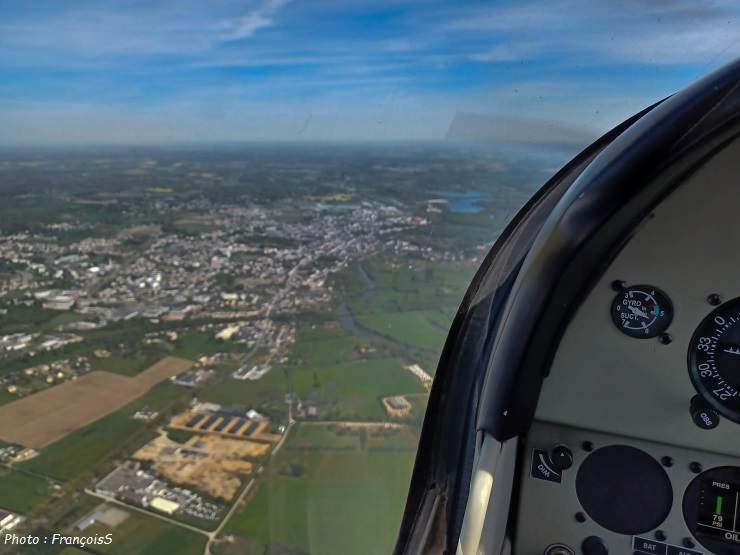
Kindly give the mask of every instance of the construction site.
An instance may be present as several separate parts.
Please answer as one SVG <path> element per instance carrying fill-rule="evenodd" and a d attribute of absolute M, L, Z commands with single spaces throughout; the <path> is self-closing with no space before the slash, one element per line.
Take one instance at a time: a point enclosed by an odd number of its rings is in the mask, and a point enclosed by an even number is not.
<path fill-rule="evenodd" d="M 231 439 L 214 434 L 208 435 L 195 435 L 183 444 L 175 442 L 163 433 L 133 454 L 132 458 L 139 461 L 152 463 L 152 470 L 174 484 L 190 486 L 211 497 L 231 501 L 243 482 L 243 478 L 253 473 L 256 459 L 266 454 L 271 445 L 240 439 Z"/>

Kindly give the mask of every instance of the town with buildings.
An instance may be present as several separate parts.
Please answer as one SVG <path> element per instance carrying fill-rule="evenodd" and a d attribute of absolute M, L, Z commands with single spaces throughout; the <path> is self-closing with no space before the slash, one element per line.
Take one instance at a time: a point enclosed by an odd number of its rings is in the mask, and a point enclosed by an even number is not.
<path fill-rule="evenodd" d="M 368 480 L 366 473 L 348 480 L 332 469 L 338 465 L 359 473 L 368 464 L 404 469 L 376 485 L 390 499 L 400 500 L 409 476 L 436 362 L 454 312 L 475 269 L 505 223 L 512 201 L 524 196 L 513 186 L 500 197 L 451 191 L 432 168 L 417 176 L 421 162 L 409 157 L 404 171 L 391 159 L 380 165 L 373 152 L 348 158 L 345 166 L 296 171 L 295 164 L 250 165 L 229 154 L 220 159 L 120 158 L 44 161 L 31 165 L 0 159 L 0 194 L 6 201 L 0 229 L 0 465 L 0 525 L 2 529 L 113 537 L 107 553 L 143 553 L 135 528 L 181 537 L 197 553 L 224 555 L 285 547 L 304 554 L 286 530 L 269 539 L 262 526 L 274 526 L 258 515 L 268 506 L 292 514 L 308 503 L 306 487 L 351 488 L 354 480 Z M 488 168 L 486 160 L 474 159 L 456 168 L 461 182 Z M 28 178 L 56 182 L 51 190 L 13 186 Z M 374 180 L 392 184 L 393 194 L 367 184 L 369 166 Z M 236 184 L 266 179 L 282 183 L 274 188 Z M 60 175 L 79 176 L 103 188 L 65 180 Z M 430 181 L 422 190 L 408 181 L 408 174 Z"/>

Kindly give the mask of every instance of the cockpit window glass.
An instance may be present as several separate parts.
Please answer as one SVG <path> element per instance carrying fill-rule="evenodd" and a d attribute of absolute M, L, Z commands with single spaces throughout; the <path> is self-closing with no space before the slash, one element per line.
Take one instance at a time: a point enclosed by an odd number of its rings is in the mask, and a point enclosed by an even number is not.
<path fill-rule="evenodd" d="M 80 2 L 63 0 L 55 3 L 0 2 L 0 410 L 0 527 L 6 544 L 29 554 L 43 544 L 68 555 L 90 549 L 107 554 L 382 554 L 394 546 L 436 364 L 453 316 L 480 262 L 522 205 L 562 165 L 610 127 L 740 55 L 736 2 L 691 3 L 483 2 L 351 1 Z"/>

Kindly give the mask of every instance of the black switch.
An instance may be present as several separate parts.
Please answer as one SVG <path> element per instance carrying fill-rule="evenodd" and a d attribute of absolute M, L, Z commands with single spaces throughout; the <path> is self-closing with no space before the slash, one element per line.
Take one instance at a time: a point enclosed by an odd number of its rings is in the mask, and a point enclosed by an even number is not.
<path fill-rule="evenodd" d="M 556 470 L 561 472 L 570 468 L 573 463 L 573 455 L 570 449 L 563 445 L 558 445 L 552 450 L 551 459 L 553 465 Z"/>
<path fill-rule="evenodd" d="M 692 419 L 696 426 L 702 429 L 707 430 L 715 428 L 719 423 L 720 418 L 717 412 L 703 399 L 697 395 L 692 398 L 690 402 L 690 412 Z"/>
<path fill-rule="evenodd" d="M 582 542 L 581 547 L 582 551 L 584 555 L 608 555 L 608 549 L 604 540 L 597 536 L 589 536 Z"/>

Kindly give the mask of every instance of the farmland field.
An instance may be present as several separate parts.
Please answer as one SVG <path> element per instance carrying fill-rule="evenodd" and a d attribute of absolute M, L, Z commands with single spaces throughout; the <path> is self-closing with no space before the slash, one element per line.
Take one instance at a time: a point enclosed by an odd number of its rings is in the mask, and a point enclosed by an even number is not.
<path fill-rule="evenodd" d="M 169 384 L 161 384 L 128 405 L 74 432 L 44 448 L 38 456 L 18 465 L 23 468 L 63 479 L 71 479 L 92 468 L 103 458 L 120 450 L 122 445 L 132 437 L 146 428 L 146 423 L 132 418 L 132 413 L 145 406 L 153 410 L 159 410 L 180 400 L 187 399 L 189 395 L 183 388 Z"/>
<path fill-rule="evenodd" d="M 299 331 L 298 339 L 294 349 L 294 355 L 307 365 L 312 366 L 335 364 L 357 358 L 356 350 L 362 343 L 360 339 L 340 329 L 334 328 L 319 328 Z"/>
<path fill-rule="evenodd" d="M 232 379 L 229 375 L 205 393 L 204 399 L 211 402 L 228 405 L 236 405 L 251 408 L 260 407 L 264 402 L 275 401 L 284 405 L 284 397 L 287 392 L 287 378 L 283 370 L 275 367 L 257 381 Z"/>
<path fill-rule="evenodd" d="M 292 371 L 294 391 L 301 398 L 312 397 L 329 406 L 333 418 L 384 420 L 387 416 L 380 403 L 379 397 L 409 393 L 420 393 L 425 391 L 422 385 L 408 372 L 404 370 L 397 359 L 363 360 L 350 364 L 322 368 L 296 369 Z"/>
<path fill-rule="evenodd" d="M 347 450 L 359 450 L 360 446 L 358 434 L 338 434 L 329 427 L 332 425 L 318 424 L 307 424 L 305 423 L 294 427 L 291 433 L 290 441 L 287 444 L 286 449 L 324 449 Z"/>
<path fill-rule="evenodd" d="M 145 368 L 150 365 L 145 358 L 141 357 L 127 358 L 113 355 L 114 356 L 93 362 L 93 368 L 100 370 L 117 374 L 129 377 L 133 377 L 140 373 Z"/>
<path fill-rule="evenodd" d="M 140 396 L 156 384 L 190 367 L 192 362 L 174 357 L 167 357 L 134 378 L 129 378 L 106 372 L 91 372 L 76 380 L 67 382 L 39 393 L 0 407 L 0 438 L 6 441 L 37 448 L 45 446 L 120 408 Z"/>
<path fill-rule="evenodd" d="M 14 394 L 8 392 L 8 391 L 4 389 L 0 391 L 0 406 L 18 400 L 18 396 Z"/>
<path fill-rule="evenodd" d="M 248 349 L 243 345 L 238 345 L 232 342 L 220 342 L 214 338 L 214 332 L 208 333 L 197 331 L 188 331 L 180 335 L 171 353 L 176 356 L 194 360 L 198 357 L 203 356 L 210 356 L 216 353 L 221 352 L 244 351 Z"/>
<path fill-rule="evenodd" d="M 415 454 L 413 450 L 403 451 L 303 451 L 287 449 L 280 452 L 270 465 L 264 477 L 259 480 L 256 491 L 244 510 L 234 515 L 224 531 L 265 544 L 292 546 L 323 555 L 344 555 L 348 553 L 359 555 L 384 555 L 392 551 L 405 500 Z M 291 468 L 298 476 L 288 475 Z M 291 446 L 292 438 L 285 446 Z"/>
<path fill-rule="evenodd" d="M 440 352 L 446 338 L 446 332 L 442 331 L 435 321 L 428 319 L 425 312 L 415 311 L 398 312 L 367 314 L 357 314 L 356 318 L 360 325 L 392 340 L 436 352 Z M 439 321 L 440 317 L 436 316 L 435 320 Z"/>
<path fill-rule="evenodd" d="M 418 444 L 418 436 L 412 428 L 406 426 L 388 429 L 377 426 L 372 427 L 364 425 L 359 426 L 339 424 L 328 424 L 307 422 L 293 427 L 290 438 L 285 448 L 289 450 L 329 450 L 352 451 L 369 450 L 400 451 L 409 450 L 415 452 Z"/>
<path fill-rule="evenodd" d="M 202 555 L 207 539 L 204 535 L 191 531 L 133 511 L 129 511 L 129 517 L 113 530 L 97 522 L 79 534 L 87 536 L 104 535 L 111 532 L 113 541 L 110 545 L 94 545 L 95 553 L 107 555 L 157 555 L 166 554 L 189 555 Z"/>
<path fill-rule="evenodd" d="M 45 500 L 49 497 L 51 490 L 49 482 L 43 478 L 12 470 L 2 469 L 0 472 L 0 508 L 16 511 L 22 514 L 25 514 L 35 509 L 37 505 Z"/>

